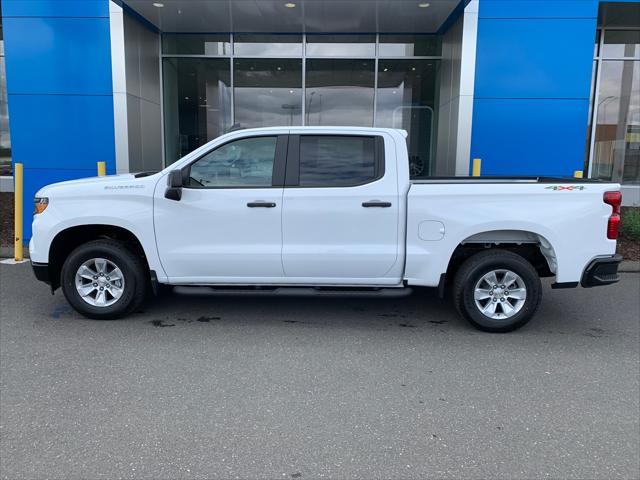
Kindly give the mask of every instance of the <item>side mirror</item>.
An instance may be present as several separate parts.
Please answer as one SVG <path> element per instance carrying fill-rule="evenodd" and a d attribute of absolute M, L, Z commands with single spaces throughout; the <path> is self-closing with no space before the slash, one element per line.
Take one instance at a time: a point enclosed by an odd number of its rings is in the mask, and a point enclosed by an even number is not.
<path fill-rule="evenodd" d="M 180 201 L 182 196 L 183 178 L 181 170 L 174 170 L 169 173 L 167 180 L 167 188 L 165 191 L 165 198 L 176 201 Z"/>

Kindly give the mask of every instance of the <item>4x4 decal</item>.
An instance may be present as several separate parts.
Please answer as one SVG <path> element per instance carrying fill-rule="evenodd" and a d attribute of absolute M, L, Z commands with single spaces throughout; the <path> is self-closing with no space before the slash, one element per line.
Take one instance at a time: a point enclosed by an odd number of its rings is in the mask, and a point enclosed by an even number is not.
<path fill-rule="evenodd" d="M 552 186 L 548 186 L 544 188 L 546 189 L 550 189 L 556 191 L 560 191 L 565 190 L 569 191 L 578 190 L 583 190 L 587 187 L 583 186 L 569 186 L 556 185 Z"/>

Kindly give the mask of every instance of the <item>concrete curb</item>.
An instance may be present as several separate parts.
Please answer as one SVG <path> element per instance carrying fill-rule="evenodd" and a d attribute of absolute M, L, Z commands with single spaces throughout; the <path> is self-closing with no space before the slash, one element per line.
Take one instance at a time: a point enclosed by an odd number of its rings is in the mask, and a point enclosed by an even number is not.
<path fill-rule="evenodd" d="M 13 247 L 1 246 L 0 247 L 0 258 L 13 258 L 14 256 L 14 251 Z M 29 254 L 28 249 L 26 246 L 23 249 L 23 257 L 25 258 L 29 258 Z"/>
<path fill-rule="evenodd" d="M 636 261 L 624 260 L 619 267 L 619 272 L 632 273 L 640 272 L 640 261 Z M 0 258 L 13 258 L 13 247 L 0 246 Z M 28 248 L 25 246 L 23 255 L 25 259 L 29 258 Z"/>
<path fill-rule="evenodd" d="M 624 260 L 620 265 L 618 270 L 620 271 L 618 272 L 627 272 L 625 273 L 634 272 L 640 272 L 640 261 L 636 261 Z"/>

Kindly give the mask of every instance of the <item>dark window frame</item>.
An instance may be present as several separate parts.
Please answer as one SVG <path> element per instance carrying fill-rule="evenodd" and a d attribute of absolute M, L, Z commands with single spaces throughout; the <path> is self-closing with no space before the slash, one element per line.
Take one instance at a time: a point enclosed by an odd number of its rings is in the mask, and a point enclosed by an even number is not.
<path fill-rule="evenodd" d="M 326 134 L 293 134 L 289 136 L 289 145 L 287 155 L 285 178 L 284 184 L 285 188 L 351 188 L 371 184 L 383 178 L 385 174 L 385 152 L 384 137 L 380 135 L 359 135 L 351 133 L 346 134 L 334 133 L 328 133 Z M 300 137 L 364 137 L 374 139 L 374 178 L 363 182 L 346 185 L 300 185 Z"/>
<path fill-rule="evenodd" d="M 287 152 L 289 139 L 289 135 L 280 133 L 276 134 L 266 134 L 252 135 L 235 138 L 218 145 L 199 156 L 180 169 L 182 173 L 183 183 L 183 188 L 198 190 L 214 190 L 237 189 L 258 189 L 283 188 L 285 183 L 285 167 L 287 159 Z M 274 154 L 274 160 L 271 185 L 262 185 L 250 186 L 246 185 L 226 186 L 208 186 L 192 185 L 190 182 L 190 173 L 192 165 L 211 153 L 229 144 L 242 140 L 260 138 L 272 138 L 276 137 L 276 146 Z"/>

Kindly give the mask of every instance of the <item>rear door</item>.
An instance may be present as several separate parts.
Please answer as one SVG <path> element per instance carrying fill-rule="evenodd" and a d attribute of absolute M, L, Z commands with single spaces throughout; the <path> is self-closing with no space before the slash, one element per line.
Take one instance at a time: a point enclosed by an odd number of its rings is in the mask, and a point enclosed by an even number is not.
<path fill-rule="evenodd" d="M 282 260 L 285 275 L 288 281 L 296 283 L 349 284 L 394 284 L 400 281 L 402 263 L 399 259 L 400 204 L 393 139 L 384 133 L 350 133 L 344 135 L 300 132 L 289 137 L 283 208 L 283 245 Z"/>

